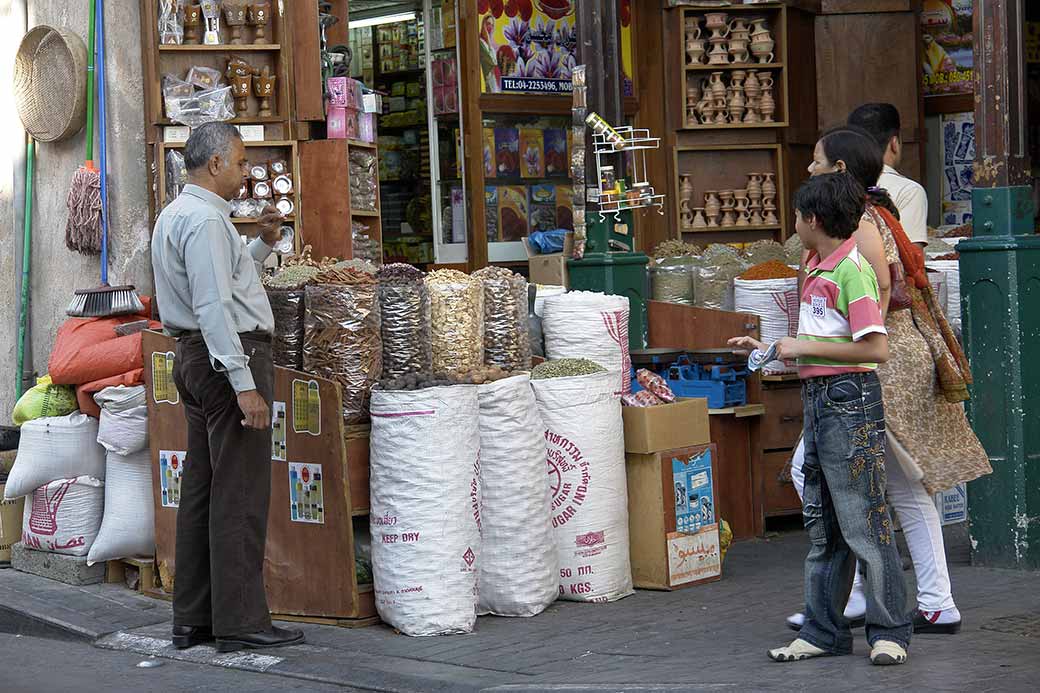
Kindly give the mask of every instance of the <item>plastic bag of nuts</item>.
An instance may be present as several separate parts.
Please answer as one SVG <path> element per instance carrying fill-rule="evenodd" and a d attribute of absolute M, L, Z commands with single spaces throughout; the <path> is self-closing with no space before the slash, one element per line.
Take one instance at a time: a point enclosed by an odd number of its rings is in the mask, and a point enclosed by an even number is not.
<path fill-rule="evenodd" d="M 394 379 L 411 373 L 428 372 L 433 368 L 430 345 L 430 297 L 423 280 L 423 273 L 410 265 L 395 263 L 383 267 L 378 271 L 383 359 L 383 378 Z"/>
<path fill-rule="evenodd" d="M 316 284 L 307 286 L 304 350 L 304 368 L 310 373 L 339 382 L 342 386 L 344 421 L 348 423 L 361 423 L 368 419 L 368 408 L 371 386 L 380 378 L 382 355 L 378 286 L 374 275 L 351 268 L 329 269 L 316 277 Z"/>
<path fill-rule="evenodd" d="M 505 268 L 492 266 L 474 272 L 472 276 L 482 281 L 484 292 L 484 363 L 508 370 L 530 370 L 532 362 L 530 336 L 528 328 L 528 306 L 527 283 L 525 278 Z"/>
<path fill-rule="evenodd" d="M 483 362 L 484 341 L 483 312 L 484 291 L 481 282 L 471 276 L 456 270 L 435 270 L 424 279 L 431 301 L 431 342 L 433 370 L 437 372 L 457 373 L 479 367 Z"/>

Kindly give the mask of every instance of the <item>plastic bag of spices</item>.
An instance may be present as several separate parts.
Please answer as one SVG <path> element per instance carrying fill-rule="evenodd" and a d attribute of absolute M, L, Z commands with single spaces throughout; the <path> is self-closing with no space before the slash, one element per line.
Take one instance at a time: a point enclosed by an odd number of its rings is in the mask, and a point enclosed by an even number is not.
<path fill-rule="evenodd" d="M 274 318 L 275 327 L 272 342 L 272 357 L 275 365 L 296 370 L 303 370 L 303 350 L 305 315 L 305 292 L 304 288 L 292 289 L 282 289 L 267 287 L 267 294 Z"/>
<path fill-rule="evenodd" d="M 433 370 L 437 372 L 457 373 L 478 367 L 483 364 L 484 341 L 484 292 L 482 283 L 470 275 L 454 270 L 438 270 L 429 274 L 425 280 L 431 303 L 431 342 Z"/>
<path fill-rule="evenodd" d="M 382 349 L 380 327 L 380 307 L 375 276 L 351 267 L 340 269 L 328 268 L 314 278 L 317 283 L 306 287 L 306 310 L 304 348 L 304 367 L 307 372 L 339 382 L 342 387 L 344 419 L 346 423 L 361 423 L 367 420 L 371 387 L 381 377 Z"/>
<path fill-rule="evenodd" d="M 527 281 L 522 276 L 502 267 L 487 267 L 474 273 L 473 277 L 481 281 L 484 291 L 484 361 L 487 365 L 498 366 L 509 371 L 530 370 L 532 361 L 530 335 L 527 325 L 528 311 Z"/>
<path fill-rule="evenodd" d="M 685 258 L 666 258 L 654 262 L 650 268 L 651 291 L 653 300 L 688 305 L 693 305 L 693 264 Z"/>
<path fill-rule="evenodd" d="M 430 344 L 430 297 L 423 280 L 424 273 L 407 264 L 394 263 L 385 266 L 378 271 L 384 378 L 397 378 L 411 373 L 426 372 L 432 369 L 432 358 Z"/>

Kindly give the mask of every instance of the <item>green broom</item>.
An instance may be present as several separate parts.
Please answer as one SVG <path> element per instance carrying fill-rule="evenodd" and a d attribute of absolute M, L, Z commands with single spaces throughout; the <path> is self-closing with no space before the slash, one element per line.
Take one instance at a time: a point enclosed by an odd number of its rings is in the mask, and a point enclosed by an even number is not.
<path fill-rule="evenodd" d="M 97 28 L 95 38 L 99 127 L 101 215 L 101 285 L 95 289 L 77 290 L 66 314 L 75 317 L 105 317 L 138 313 L 143 311 L 144 307 L 133 286 L 111 287 L 108 283 L 108 211 L 106 153 L 107 155 L 104 61 L 104 23 L 103 0 L 96 0 Z"/>
<path fill-rule="evenodd" d="M 74 175 L 67 199 L 68 217 L 66 228 L 66 245 L 71 250 L 89 255 L 97 255 L 101 250 L 101 217 L 100 176 L 93 160 L 94 128 L 94 91 L 96 2 L 90 0 L 88 43 L 89 49 L 87 72 L 86 149 L 85 163 L 77 169 Z"/>

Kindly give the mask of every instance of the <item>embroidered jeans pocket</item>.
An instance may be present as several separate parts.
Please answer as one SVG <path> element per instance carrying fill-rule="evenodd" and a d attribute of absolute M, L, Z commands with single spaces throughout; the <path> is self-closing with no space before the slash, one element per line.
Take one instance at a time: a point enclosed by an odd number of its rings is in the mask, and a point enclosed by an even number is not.
<path fill-rule="evenodd" d="M 821 546 L 827 543 L 827 532 L 824 518 L 822 492 L 822 485 L 823 479 L 821 470 L 818 468 L 804 467 L 805 485 L 803 491 L 803 523 L 812 544 Z"/>

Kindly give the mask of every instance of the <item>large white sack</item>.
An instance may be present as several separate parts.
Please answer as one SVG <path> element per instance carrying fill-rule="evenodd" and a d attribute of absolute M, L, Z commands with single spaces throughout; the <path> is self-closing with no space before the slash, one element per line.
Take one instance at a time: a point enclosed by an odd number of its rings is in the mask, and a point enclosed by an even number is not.
<path fill-rule="evenodd" d="M 95 401 L 101 409 L 97 441 L 107 450 L 122 455 L 129 455 L 145 449 L 148 445 L 148 428 L 146 390 L 143 386 L 126 387 L 121 386 L 106 388 L 93 396 Z"/>
<path fill-rule="evenodd" d="M 630 563 L 627 488 L 621 407 L 614 374 L 601 373 L 583 376 L 533 380 L 532 384 L 545 427 L 546 457 L 553 497 L 552 518 L 560 564 L 560 599 L 602 603 L 619 599 L 632 594 L 632 580 Z"/>
<path fill-rule="evenodd" d="M 548 359 L 572 358 L 586 358 L 615 373 L 621 395 L 631 391 L 631 367 L 628 331 L 630 305 L 628 297 L 578 291 L 547 298 L 544 305 L 543 328 L 545 339 L 546 355 Z"/>
<path fill-rule="evenodd" d="M 36 490 L 26 499 L 23 514 L 22 543 L 28 548 L 49 552 L 79 556 L 87 555 L 100 529 L 104 500 L 104 481 L 86 475 L 75 478 L 57 479 Z"/>
<path fill-rule="evenodd" d="M 142 450 L 127 456 L 109 452 L 107 456 L 103 517 L 99 533 L 88 554 L 88 565 L 107 560 L 136 557 L 151 557 L 154 553 L 154 508 L 152 494 L 152 476 L 150 450 Z"/>
<path fill-rule="evenodd" d="M 760 340 L 768 345 L 784 337 L 797 336 L 800 305 L 799 301 L 797 277 L 773 279 L 751 280 L 734 279 L 734 311 L 753 314 L 760 318 Z M 785 366 L 783 361 L 775 360 L 762 367 L 762 373 L 782 373 L 796 368 Z"/>
<path fill-rule="evenodd" d="M 21 428 L 20 439 L 17 457 L 4 491 L 4 497 L 8 500 L 31 494 L 37 489 L 56 479 L 70 479 L 82 476 L 88 476 L 103 480 L 105 475 L 105 450 L 97 444 L 98 420 L 81 413 L 75 412 L 66 416 L 41 418 L 26 422 Z"/>
<path fill-rule="evenodd" d="M 371 400 L 370 497 L 372 560 L 376 606 L 382 619 L 409 636 L 470 633 L 476 621 L 478 555 L 480 550 L 479 431 L 477 387 L 459 385 L 412 391 L 373 391 Z"/>
<path fill-rule="evenodd" d="M 523 374 L 479 386 L 480 432 L 481 549 L 479 567 L 478 612 L 505 616 L 532 616 L 541 612 L 557 598 L 559 579 L 559 561 L 551 519 L 551 492 L 547 475 L 544 430 L 528 374 Z"/>
<path fill-rule="evenodd" d="M 945 275 L 947 288 L 946 315 L 951 323 L 960 323 L 961 317 L 961 306 L 959 260 L 932 260 L 925 263 L 926 268 L 940 271 Z"/>

